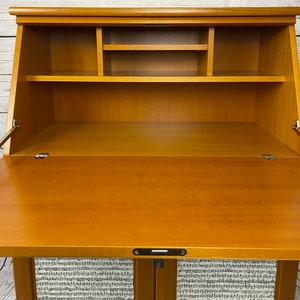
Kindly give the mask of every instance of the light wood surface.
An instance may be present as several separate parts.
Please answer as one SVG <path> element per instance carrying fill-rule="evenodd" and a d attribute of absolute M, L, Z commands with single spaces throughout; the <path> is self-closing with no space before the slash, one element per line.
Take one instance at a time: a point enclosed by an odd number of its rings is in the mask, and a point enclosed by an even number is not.
<path fill-rule="evenodd" d="M 285 76 L 276 76 L 238 75 L 232 75 L 224 76 L 220 75 L 214 76 L 198 76 L 198 74 L 194 72 L 183 72 L 176 75 L 176 76 L 169 72 L 156 72 L 151 76 L 150 72 L 137 72 L 127 73 L 127 75 L 119 74 L 115 72 L 109 76 L 96 76 L 88 72 L 75 71 L 73 75 L 62 75 L 58 72 L 56 72 L 51 75 L 28 75 L 25 77 L 27 81 L 52 82 L 170 82 L 168 83 L 177 82 L 208 82 L 206 83 L 215 82 L 215 83 L 222 82 L 251 82 L 258 83 L 260 82 L 281 83 L 285 81 Z"/>
<path fill-rule="evenodd" d="M 14 256 L 18 291 L 25 289 L 28 297 L 35 297 L 31 257 L 48 256 L 136 257 L 132 250 L 136 248 L 186 248 L 187 258 L 272 259 L 280 260 L 275 296 L 281 299 L 293 299 L 291 280 L 295 280 L 295 261 L 300 259 L 299 155 L 299 138 L 290 128 L 299 116 L 299 94 L 294 24 L 300 8 L 225 9 L 169 8 L 138 9 L 34 8 L 11 8 L 10 13 L 17 16 L 18 32 L 9 117 L 9 125 L 14 117 L 21 124 L 5 151 L 6 156 L 0 163 L 0 199 L 5 199 L 0 212 L 0 227 L 4 237 L 0 241 L 0 255 Z M 175 292 L 174 275 L 177 271 L 172 267 L 162 278 L 159 295 L 165 294 L 170 283 L 170 291 Z M 50 157 L 43 160 L 34 159 L 35 152 L 50 152 Z M 261 157 L 265 153 L 276 155 L 276 160 L 268 161 Z M 22 269 L 27 273 L 27 282 L 21 279 Z M 160 277 L 158 269 L 154 274 L 154 282 Z"/>
<path fill-rule="evenodd" d="M 262 157 L 262 154 L 272 154 L 278 157 L 290 157 L 299 158 L 298 154 L 272 136 L 253 122 L 58 122 L 51 125 L 13 154 L 33 156 L 41 152 L 48 152 L 52 155 L 77 156 L 167 156 L 238 157 Z"/>
<path fill-rule="evenodd" d="M 160 7 L 154 8 L 102 8 L 92 8 L 82 7 L 78 8 L 70 7 L 16 7 L 16 6 L 9 9 L 10 14 L 24 16 L 32 16 L 36 15 L 41 16 L 84 16 L 88 17 L 95 16 L 151 16 L 171 16 L 179 18 L 185 16 L 241 16 L 245 17 L 250 16 L 294 16 L 300 13 L 300 7 L 259 7 L 255 8 L 247 7 L 229 7 L 219 8 L 215 7 L 211 8 L 195 8 L 189 7 L 185 8 L 181 7 L 165 8 Z"/>
<path fill-rule="evenodd" d="M 261 57 L 268 57 L 268 59 L 261 59 L 259 66 L 259 74 L 267 70 L 274 74 L 285 74 L 289 79 L 276 91 L 269 87 L 268 89 L 262 86 L 258 86 L 257 93 L 257 98 L 255 114 L 255 119 L 258 124 L 269 131 L 273 135 L 288 145 L 296 151 L 300 152 L 299 143 L 299 137 L 289 130 L 294 121 L 299 118 L 298 109 L 299 95 L 299 75 L 294 72 L 298 64 L 297 55 L 295 55 L 295 33 L 293 27 L 289 26 L 275 31 L 271 29 L 266 30 L 261 37 L 273 36 L 273 43 L 268 39 L 262 38 L 260 54 Z M 274 52 L 281 53 L 281 55 L 275 58 Z"/>
<path fill-rule="evenodd" d="M 164 261 L 164 268 L 157 268 L 154 270 L 155 274 L 155 279 L 156 283 L 155 288 L 155 298 L 153 299 L 160 300 L 176 300 L 177 290 L 177 260 L 171 259 Z"/>
<path fill-rule="evenodd" d="M 153 261 L 150 259 L 135 259 L 134 262 L 134 275 L 135 273 L 134 282 L 134 300 L 153 300 L 155 296 L 154 294 L 155 292 L 154 270 L 153 265 Z"/>
<path fill-rule="evenodd" d="M 209 159 L 193 157 L 80 157 L 51 157 L 39 161 L 31 157 L 6 157 L 0 161 L 0 198 L 6 200 L 2 204 L 0 214 L 1 239 L 0 244 L 0 255 L 19 256 L 61 256 L 134 257 L 132 250 L 137 247 L 154 248 L 186 248 L 188 258 L 274 259 L 300 260 L 300 209 L 299 198 L 300 184 L 298 177 L 299 159 L 279 159 L 275 161 L 267 161 L 261 158 L 213 158 Z"/>
<path fill-rule="evenodd" d="M 33 258 L 18 258 L 13 258 L 13 265 L 15 280 L 14 282 L 15 284 L 16 299 L 21 300 L 36 300 L 38 299 L 37 295 L 35 279 L 35 267 Z"/>
<path fill-rule="evenodd" d="M 134 271 L 135 275 L 134 284 L 134 299 L 137 300 L 176 300 L 177 288 L 177 259 L 170 259 L 164 260 L 164 266 L 161 268 L 154 268 L 153 261 L 152 259 L 134 259 Z"/>
<path fill-rule="evenodd" d="M 295 299 L 295 288 L 297 281 L 298 266 L 298 262 L 296 261 L 279 261 L 277 266 L 276 283 L 275 291 L 274 296 L 274 300 L 287 299 Z"/>
<path fill-rule="evenodd" d="M 119 44 L 117 45 L 105 45 L 103 46 L 103 50 L 108 51 L 203 51 L 208 49 L 207 45 L 132 45 L 134 44 L 126 45 Z"/>

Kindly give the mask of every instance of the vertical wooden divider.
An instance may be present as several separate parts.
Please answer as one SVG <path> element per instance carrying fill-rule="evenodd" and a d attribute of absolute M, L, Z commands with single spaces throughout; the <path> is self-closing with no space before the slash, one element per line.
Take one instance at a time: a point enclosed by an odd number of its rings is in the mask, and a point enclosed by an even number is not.
<path fill-rule="evenodd" d="M 34 258 L 13 258 L 14 275 L 15 285 L 16 298 L 19 300 L 38 300 L 37 296 L 35 276 L 35 271 Z"/>
<path fill-rule="evenodd" d="M 276 282 L 274 298 L 274 300 L 294 300 L 298 271 L 298 261 L 278 261 L 277 267 Z"/>
<path fill-rule="evenodd" d="M 177 260 L 175 259 L 167 259 L 166 261 L 165 259 L 165 264 L 164 268 L 160 269 L 159 268 L 155 269 L 156 274 L 155 279 L 156 279 L 155 288 L 155 300 L 176 300 L 177 288 Z"/>
<path fill-rule="evenodd" d="M 98 75 L 101 76 L 105 75 L 104 74 L 104 70 L 103 55 L 103 40 L 102 27 L 97 27 L 96 30 L 96 35 L 97 53 L 98 71 Z"/>
<path fill-rule="evenodd" d="M 177 286 L 177 259 L 164 259 L 164 268 L 153 268 L 153 259 L 134 259 L 134 300 L 176 300 Z"/>
<path fill-rule="evenodd" d="M 154 278 L 154 270 L 153 266 L 152 259 L 134 259 L 134 300 L 154 300 L 154 285 L 155 287 Z"/>
<path fill-rule="evenodd" d="M 213 74 L 213 69 L 214 51 L 214 42 L 215 28 L 213 27 L 209 27 L 208 36 L 208 42 L 207 59 L 207 76 L 212 76 Z"/>

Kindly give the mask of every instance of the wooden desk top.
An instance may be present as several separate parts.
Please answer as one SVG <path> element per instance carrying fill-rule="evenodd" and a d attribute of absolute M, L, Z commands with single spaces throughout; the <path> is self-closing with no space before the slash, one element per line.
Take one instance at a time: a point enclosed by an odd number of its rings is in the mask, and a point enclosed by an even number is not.
<path fill-rule="evenodd" d="M 67 256 L 90 257 L 133 257 L 132 250 L 137 247 L 144 248 L 186 248 L 188 258 L 273 259 L 300 260 L 300 182 L 299 178 L 300 160 L 296 158 L 280 158 L 274 161 L 267 161 L 261 158 L 212 158 L 180 157 L 60 157 L 51 156 L 43 160 L 37 160 L 32 157 L 15 156 L 0 159 L 0 256 Z"/>

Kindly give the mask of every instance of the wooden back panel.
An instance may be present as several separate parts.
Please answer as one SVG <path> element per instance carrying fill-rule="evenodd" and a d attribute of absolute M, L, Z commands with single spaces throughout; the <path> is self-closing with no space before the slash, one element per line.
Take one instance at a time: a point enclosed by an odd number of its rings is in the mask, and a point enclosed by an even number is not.
<path fill-rule="evenodd" d="M 55 120 L 60 121 L 253 121 L 255 99 L 256 85 L 252 83 L 215 84 L 172 83 L 103 83 L 100 84 L 90 83 L 74 84 L 70 83 L 60 83 L 54 85 Z"/>

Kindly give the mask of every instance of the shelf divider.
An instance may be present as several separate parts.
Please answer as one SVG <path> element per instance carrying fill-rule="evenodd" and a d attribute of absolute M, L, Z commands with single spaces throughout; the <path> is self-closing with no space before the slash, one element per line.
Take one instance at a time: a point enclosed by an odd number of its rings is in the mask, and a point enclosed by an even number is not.
<path fill-rule="evenodd" d="M 100 76 L 104 75 L 104 71 L 103 56 L 103 44 L 102 31 L 102 27 L 97 27 L 96 30 L 96 37 L 97 49 L 97 53 L 98 71 L 98 75 Z"/>
<path fill-rule="evenodd" d="M 208 31 L 208 44 L 207 61 L 207 74 L 208 76 L 212 76 L 213 74 L 213 69 L 214 51 L 214 35 L 215 31 L 214 27 L 210 27 Z"/>

